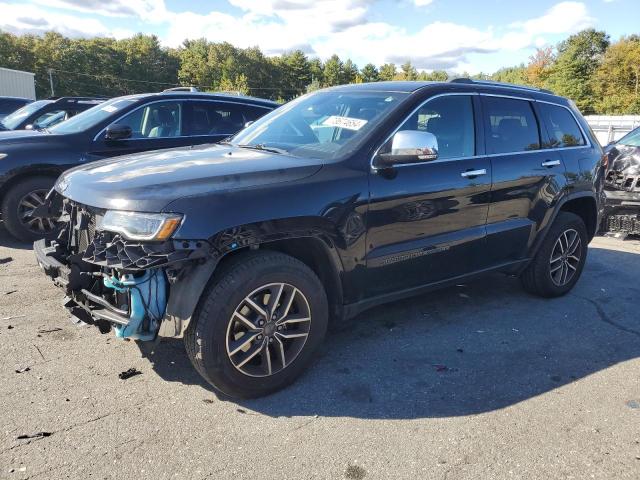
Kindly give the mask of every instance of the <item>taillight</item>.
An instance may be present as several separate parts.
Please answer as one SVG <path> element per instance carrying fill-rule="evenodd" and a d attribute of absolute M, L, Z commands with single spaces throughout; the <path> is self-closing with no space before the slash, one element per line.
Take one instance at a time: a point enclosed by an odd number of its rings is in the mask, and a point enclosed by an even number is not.
<path fill-rule="evenodd" d="M 609 158 L 608 152 L 602 155 L 602 165 L 605 170 L 608 168 Z"/>

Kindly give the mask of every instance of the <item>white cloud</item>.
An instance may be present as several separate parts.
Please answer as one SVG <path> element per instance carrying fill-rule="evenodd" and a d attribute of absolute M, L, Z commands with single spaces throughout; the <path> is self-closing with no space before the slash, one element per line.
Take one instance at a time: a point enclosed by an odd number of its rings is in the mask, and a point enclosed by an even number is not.
<path fill-rule="evenodd" d="M 98 20 L 90 18 L 79 18 L 73 15 L 55 13 L 34 5 L 21 5 L 0 3 L 0 10 L 3 14 L 0 18 L 0 29 L 17 34 L 27 33 L 38 34 L 53 30 L 66 36 L 73 37 L 113 36 L 120 38 L 132 35 L 133 32 L 120 29 L 112 30 Z"/>
<path fill-rule="evenodd" d="M 418 7 L 423 7 L 431 4 L 432 2 L 433 4 L 433 0 L 414 0 L 414 4 Z"/>
<path fill-rule="evenodd" d="M 152 21 L 156 22 L 167 21 L 170 19 L 165 5 L 164 0 L 31 0 L 35 3 L 47 7 L 52 7 L 66 9 L 111 17 L 138 17 L 146 21 Z"/>

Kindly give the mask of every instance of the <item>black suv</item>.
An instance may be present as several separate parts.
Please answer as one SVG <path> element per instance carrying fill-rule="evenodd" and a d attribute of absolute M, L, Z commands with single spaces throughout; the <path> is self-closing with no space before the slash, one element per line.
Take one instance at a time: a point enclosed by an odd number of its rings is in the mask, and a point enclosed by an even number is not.
<path fill-rule="evenodd" d="M 117 336 L 147 341 L 184 335 L 185 347 L 197 371 L 217 389 L 236 397 L 260 396 L 285 386 L 306 368 L 325 334 L 329 318 L 344 319 L 379 304 L 459 282 L 473 275 L 494 271 L 520 276 L 526 290 L 547 297 L 563 295 L 576 284 L 585 263 L 587 247 L 597 228 L 602 194 L 601 148 L 573 103 L 544 91 L 468 80 L 446 83 L 396 82 L 341 86 L 302 96 L 259 120 L 224 144 L 143 154 L 73 169 L 60 177 L 51 198 L 51 209 L 63 208 L 65 227 L 56 241 L 41 240 L 34 245 L 39 264 L 67 294 L 67 307 L 72 315 L 104 332 L 114 329 Z"/>
<path fill-rule="evenodd" d="M 10 130 L 35 129 L 40 129 L 54 126 L 54 125 L 74 116 L 79 113 L 99 104 L 105 101 L 105 98 L 83 97 L 51 97 L 53 98 L 35 101 L 15 111 L 0 121 L 0 131 Z"/>
<path fill-rule="evenodd" d="M 161 93 L 135 95 L 115 98 L 102 103 L 50 128 L 39 131 L 27 130 L 0 132 L 0 200 L 2 219 L 9 233 L 22 240 L 32 240 L 56 234 L 55 218 L 50 216 L 43 207 L 45 197 L 62 171 L 75 166 L 103 158 L 152 150 L 216 142 L 236 133 L 248 122 L 255 120 L 279 106 L 276 102 L 242 96 L 168 91 Z"/>

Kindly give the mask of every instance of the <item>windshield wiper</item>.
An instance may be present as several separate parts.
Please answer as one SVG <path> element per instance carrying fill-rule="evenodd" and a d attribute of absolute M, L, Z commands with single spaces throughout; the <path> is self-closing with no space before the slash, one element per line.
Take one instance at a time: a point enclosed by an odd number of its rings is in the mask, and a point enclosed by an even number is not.
<path fill-rule="evenodd" d="M 289 152 L 286 150 L 275 147 L 268 147 L 264 144 L 238 144 L 237 147 L 257 150 L 269 152 L 278 154 L 287 155 Z"/>

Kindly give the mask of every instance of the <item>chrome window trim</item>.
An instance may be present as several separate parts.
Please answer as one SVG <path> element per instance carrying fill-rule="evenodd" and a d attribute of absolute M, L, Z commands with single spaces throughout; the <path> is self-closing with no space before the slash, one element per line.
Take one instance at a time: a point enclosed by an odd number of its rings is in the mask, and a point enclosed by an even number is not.
<path fill-rule="evenodd" d="M 141 108 L 143 108 L 156 103 L 167 102 L 210 102 L 231 104 L 262 108 L 269 111 L 273 111 L 276 107 L 272 108 L 262 105 L 254 104 L 243 102 L 237 102 L 225 100 L 194 98 L 175 98 L 173 99 L 160 99 L 142 104 L 122 115 L 105 127 L 97 134 L 94 136 L 93 141 L 97 141 L 99 137 L 105 133 L 108 126 L 116 123 L 125 117 Z M 145 139 L 152 140 L 172 138 L 197 137 L 195 135 L 179 135 L 181 136 L 163 137 L 147 137 L 137 138 L 133 140 Z M 211 136 L 209 135 L 196 135 L 199 136 Z M 231 134 L 219 134 L 222 135 L 233 135 Z"/>
<path fill-rule="evenodd" d="M 563 108 L 569 111 L 577 124 L 587 144 L 577 146 L 553 148 L 544 148 L 528 151 L 523 151 L 507 152 L 491 154 L 477 155 L 466 157 L 457 157 L 444 159 L 428 160 L 422 162 L 395 164 L 393 168 L 438 163 L 446 161 L 466 160 L 480 158 L 495 157 L 507 155 L 514 155 L 538 153 L 542 152 L 570 150 L 588 148 L 592 148 L 592 144 L 575 114 L 569 107 L 558 103 L 544 100 L 506 95 L 485 93 L 481 92 L 449 92 L 436 95 L 427 99 L 407 115 L 400 123 L 396 129 L 389 135 L 385 139 L 375 150 L 370 160 L 370 170 L 375 173 L 381 169 L 372 165 L 380 149 L 400 128 L 403 124 L 421 108 L 430 101 L 437 98 L 447 96 L 483 96 L 498 97 L 533 102 L 544 103 Z"/>

